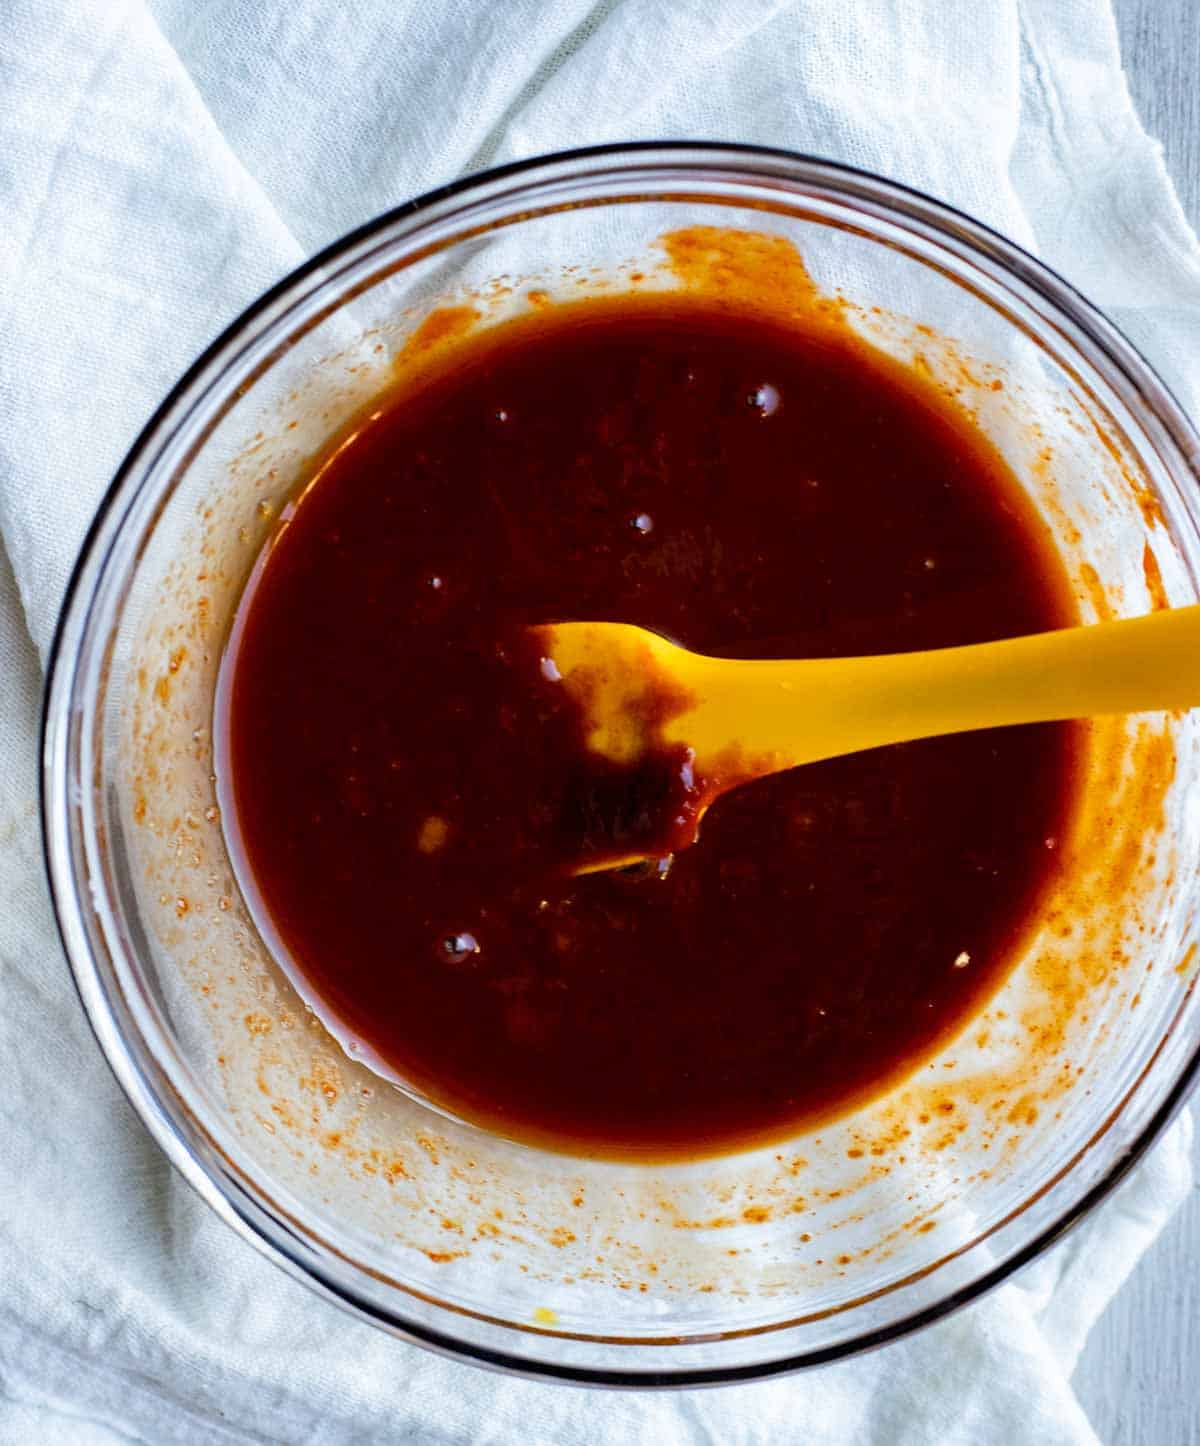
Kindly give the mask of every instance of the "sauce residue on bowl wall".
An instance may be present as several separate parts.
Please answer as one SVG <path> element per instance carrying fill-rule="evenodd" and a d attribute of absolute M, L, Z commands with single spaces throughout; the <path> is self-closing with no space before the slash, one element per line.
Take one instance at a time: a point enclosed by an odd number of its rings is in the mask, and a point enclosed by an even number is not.
<path fill-rule="evenodd" d="M 1078 1121 L 1091 1078 L 1105 1078 L 1120 1017 L 1154 1028 L 1149 1012 L 1181 1008 L 1197 979 L 1195 947 L 1176 944 L 1163 925 L 1180 882 L 1168 836 L 1179 729 L 1171 720 L 1105 720 L 1085 727 L 1087 780 L 1073 835 L 1059 840 L 1060 874 L 1018 970 L 967 1028 L 905 1082 L 849 1116 L 756 1154 L 638 1170 L 528 1151 L 432 1115 L 346 1056 L 309 1012 L 260 942 L 230 871 L 214 787 L 211 693 L 232 604 L 271 526 L 325 450 L 323 440 L 380 388 L 423 314 L 417 311 L 324 361 L 271 413 L 252 423 L 198 507 L 194 536 L 176 548 L 141 634 L 123 712 L 130 841 L 181 1018 L 194 1018 L 231 1131 L 269 1178 L 337 1202 L 338 1212 L 377 1242 L 370 1260 L 395 1250 L 398 1270 L 440 1294 L 491 1269 L 558 1292 L 562 1331 L 588 1331 L 587 1291 L 620 1287 L 629 1319 L 651 1332 L 658 1310 L 680 1291 L 715 1303 L 711 1327 L 771 1328 L 794 1319 L 797 1300 L 858 1290 L 869 1262 L 904 1261 L 904 1272 L 949 1259 L 991 1221 L 953 1224 L 954 1211 L 988 1176 L 990 1193 Z M 827 296 L 820 303 L 919 368 L 955 405 L 1013 441 L 1032 427 L 1031 454 L 1012 463 L 1058 537 L 1081 611 L 1100 617 L 1143 605 L 1093 547 L 1092 526 L 1060 502 L 1057 475 L 1083 472 L 1104 503 L 1134 529 L 1148 481 L 1127 444 L 1117 461 L 1096 446 L 1073 391 L 1047 407 L 1015 378 L 901 315 Z M 639 282 L 728 299 L 704 263 L 659 269 L 641 257 L 634 272 L 538 278 L 562 298 Z M 505 277 L 466 297 L 489 325 L 520 301 L 521 279 Z M 749 232 L 727 230 L 721 248 L 753 257 L 763 251 Z M 1170 539 L 1154 543 L 1169 579 Z M 189 655 L 173 675 L 168 663 L 182 643 Z M 795 291 L 778 298 L 785 313 L 796 309 Z M 1060 420 L 1069 432 L 1061 452 L 1054 431 Z M 1069 433 L 1078 433 L 1079 457 L 1071 464 Z M 777 294 L 764 283 L 758 298 L 772 306 Z M 741 1212 L 764 1206 L 768 1220 Z"/>

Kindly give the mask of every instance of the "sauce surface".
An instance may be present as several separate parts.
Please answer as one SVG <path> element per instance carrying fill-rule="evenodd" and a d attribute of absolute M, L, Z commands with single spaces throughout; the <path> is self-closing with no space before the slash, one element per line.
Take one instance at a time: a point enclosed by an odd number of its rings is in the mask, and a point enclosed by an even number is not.
<path fill-rule="evenodd" d="M 784 321 L 702 300 L 628 296 L 555 307 L 469 338 L 396 391 L 330 454 L 272 542 L 248 588 L 225 662 L 222 768 L 230 842 L 263 934 L 308 1000 L 355 1055 L 455 1112 L 508 1135 L 585 1154 L 695 1156 L 782 1138 L 880 1092 L 962 1027 L 1002 981 L 1036 914 L 1072 812 L 1078 734 L 1074 725 L 1042 725 L 912 743 L 798 769 L 738 788 L 713 804 L 695 846 L 635 871 L 570 875 L 588 831 L 643 830 L 662 800 L 614 786 L 579 792 L 580 719 L 543 674 L 531 625 L 573 619 L 633 621 L 701 652 L 732 657 L 820 657 L 950 646 L 1068 625 L 1076 620 L 1064 575 L 1040 522 L 999 456 L 946 398 L 842 329 Z"/>

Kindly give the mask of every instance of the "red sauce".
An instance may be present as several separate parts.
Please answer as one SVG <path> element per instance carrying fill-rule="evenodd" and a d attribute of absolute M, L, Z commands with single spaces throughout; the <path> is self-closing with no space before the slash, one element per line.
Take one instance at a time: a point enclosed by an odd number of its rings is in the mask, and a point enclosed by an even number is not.
<path fill-rule="evenodd" d="M 955 407 L 924 382 L 833 325 L 781 320 L 701 300 L 624 297 L 557 307 L 452 344 L 444 359 L 398 387 L 328 458 L 273 542 L 245 598 L 228 656 L 222 768 L 232 840 L 265 934 L 319 1013 L 363 1058 L 485 1127 L 568 1150 L 624 1156 L 700 1155 L 782 1137 L 880 1092 L 963 1026 L 1001 982 L 1037 913 L 1074 800 L 1075 726 L 1046 725 L 913 743 L 796 770 L 744 786 L 715 802 L 693 847 L 635 872 L 570 876 L 591 828 L 600 845 L 657 825 L 678 771 L 608 772 L 584 761 L 579 721 L 540 672 L 528 625 L 570 619 L 635 621 L 701 652 L 737 657 L 832 656 L 947 646 L 1060 626 L 1076 620 L 1062 571 L 1039 521 L 998 455 Z"/>

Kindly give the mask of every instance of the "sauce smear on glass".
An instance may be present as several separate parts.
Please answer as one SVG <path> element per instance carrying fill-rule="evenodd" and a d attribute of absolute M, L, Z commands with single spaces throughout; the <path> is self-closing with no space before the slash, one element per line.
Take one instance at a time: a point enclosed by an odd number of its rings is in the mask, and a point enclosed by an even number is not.
<path fill-rule="evenodd" d="M 822 657 L 960 645 L 1075 623 L 1067 581 L 1044 528 L 998 454 L 947 398 L 843 329 L 783 320 L 699 298 L 630 296 L 560 305 L 459 341 L 395 391 L 330 454 L 270 545 L 245 596 L 224 666 L 221 770 L 231 844 L 262 931 L 306 998 L 359 1058 L 481 1125 L 550 1147 L 621 1157 L 697 1156 L 783 1138 L 881 1092 L 964 1026 L 1006 975 L 1048 890 L 1074 801 L 1077 725 L 1042 725 L 918 742 L 792 770 L 734 790 L 711 807 L 694 847 L 630 871 L 572 875 L 590 828 L 607 839 L 652 825 L 679 781 L 666 769 L 662 797 L 586 771 L 579 722 L 540 663 L 530 625 L 576 619 L 637 622 L 700 652 L 732 657 Z"/>

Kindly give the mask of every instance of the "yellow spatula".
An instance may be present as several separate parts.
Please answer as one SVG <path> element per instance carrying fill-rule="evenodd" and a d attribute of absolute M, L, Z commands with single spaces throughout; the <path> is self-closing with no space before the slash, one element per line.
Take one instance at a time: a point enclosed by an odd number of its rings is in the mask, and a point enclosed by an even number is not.
<path fill-rule="evenodd" d="M 703 808 L 729 788 L 769 773 L 883 745 L 989 727 L 1200 705 L 1200 605 L 985 644 L 904 654 L 816 660 L 729 660 L 695 654 L 633 624 L 580 622 L 550 625 L 536 630 L 547 676 L 557 678 L 584 710 L 586 747 L 620 765 L 635 765 L 648 754 L 684 745 L 693 751 L 695 776 L 706 781 Z M 640 854 L 604 862 L 609 868 L 638 861 Z"/>

